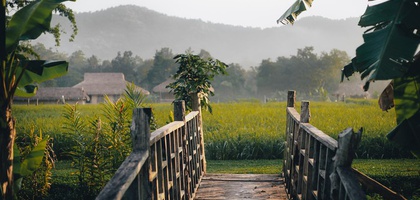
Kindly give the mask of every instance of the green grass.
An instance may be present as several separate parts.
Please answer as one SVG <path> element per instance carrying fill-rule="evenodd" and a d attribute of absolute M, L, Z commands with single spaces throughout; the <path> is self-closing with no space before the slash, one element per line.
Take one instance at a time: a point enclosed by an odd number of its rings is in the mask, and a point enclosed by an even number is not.
<path fill-rule="evenodd" d="M 207 173 L 214 173 L 235 174 L 280 174 L 282 167 L 282 160 L 277 159 L 273 160 L 207 160 Z"/>

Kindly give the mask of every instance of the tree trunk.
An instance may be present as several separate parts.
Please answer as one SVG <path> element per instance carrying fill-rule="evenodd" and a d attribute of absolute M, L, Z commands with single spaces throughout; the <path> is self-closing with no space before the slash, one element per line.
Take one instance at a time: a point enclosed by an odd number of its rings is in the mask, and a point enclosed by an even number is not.
<path fill-rule="evenodd" d="M 0 134 L 0 152 L 1 156 L 0 180 L 2 196 L 2 199 L 7 200 L 13 200 L 13 147 L 16 133 L 15 126 L 15 121 L 12 116 L 11 105 L 7 106 L 3 106 L 0 112 L 1 112 L 0 125 L 1 125 Z"/>

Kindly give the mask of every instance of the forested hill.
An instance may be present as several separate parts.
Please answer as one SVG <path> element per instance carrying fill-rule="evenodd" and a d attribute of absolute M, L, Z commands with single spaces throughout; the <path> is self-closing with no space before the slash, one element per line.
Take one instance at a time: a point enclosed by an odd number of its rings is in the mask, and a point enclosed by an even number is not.
<path fill-rule="evenodd" d="M 298 48 L 303 48 L 307 46 L 313 46 L 316 52 L 329 51 L 334 48 L 346 51 L 350 56 L 354 55 L 355 50 L 362 42 L 362 29 L 357 26 L 357 17 L 344 20 L 334 20 L 318 17 L 303 18 L 293 25 L 279 25 L 275 28 L 264 29 L 217 24 L 196 20 L 168 16 L 137 6 L 119 6 L 96 12 L 82 13 L 77 13 L 76 18 L 79 29 L 79 33 L 74 42 L 68 43 L 68 37 L 64 36 L 58 51 L 70 54 L 75 51 L 82 50 L 86 56 L 96 55 L 103 60 L 109 60 L 115 57 L 118 51 L 130 51 L 144 59 L 152 58 L 156 51 L 164 47 L 169 47 L 175 54 L 182 53 L 190 47 L 196 53 L 203 49 L 211 53 L 213 57 L 217 58 L 227 63 L 238 63 L 245 68 L 258 65 L 262 59 L 270 58 L 275 60 L 277 57 L 295 55 Z M 53 40 L 43 35 L 39 41 L 50 47 L 54 46 Z M 67 21 L 56 17 L 54 23 L 60 22 L 65 28 Z M 70 28 L 66 28 L 67 33 L 71 32 Z M 275 18 L 272 25 L 275 25 Z M 254 15 L 259 13 L 249 13 Z"/>

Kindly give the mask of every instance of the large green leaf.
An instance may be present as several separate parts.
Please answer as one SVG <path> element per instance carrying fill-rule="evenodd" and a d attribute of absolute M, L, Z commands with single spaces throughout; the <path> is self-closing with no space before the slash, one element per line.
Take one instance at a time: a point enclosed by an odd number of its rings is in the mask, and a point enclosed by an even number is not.
<path fill-rule="evenodd" d="M 419 76 L 415 78 L 400 78 L 394 79 L 394 95 L 395 109 L 397 117 L 397 127 L 392 130 L 387 136 L 388 138 L 401 144 L 411 149 L 415 154 L 420 155 L 420 92 L 419 88 L 420 78 Z"/>
<path fill-rule="evenodd" d="M 356 49 L 356 57 L 352 59 L 352 63 L 344 67 L 343 73 L 346 77 L 350 76 L 356 71 L 361 73 L 363 78 L 369 76 L 368 81 L 379 80 L 385 80 L 403 77 L 409 69 L 409 64 L 412 60 L 414 54 L 420 42 L 420 37 L 416 31 L 420 28 L 420 7 L 416 5 L 417 0 L 391 0 L 374 6 L 369 6 L 359 21 L 359 25 L 363 27 L 369 27 L 369 29 L 363 36 L 364 42 L 366 42 Z"/>
<path fill-rule="evenodd" d="M 420 99 L 419 88 L 420 78 L 419 77 L 415 78 L 400 78 L 394 79 L 394 101 L 397 118 L 397 124 L 401 123 L 405 120 L 411 118 L 414 114 L 420 110 Z"/>
<path fill-rule="evenodd" d="M 308 7 L 311 7 L 313 0 L 296 0 L 296 2 L 277 20 L 277 23 L 287 24 L 289 23 L 293 24 L 297 17 L 301 12 L 306 11 Z"/>
<path fill-rule="evenodd" d="M 39 168 L 42 162 L 47 144 L 48 140 L 48 138 L 44 139 L 38 143 L 38 145 L 34 147 L 30 153 L 26 157 L 22 162 L 20 168 L 19 175 L 24 177 L 25 176 L 29 175 Z"/>
<path fill-rule="evenodd" d="M 24 40 L 35 39 L 42 33 L 50 29 L 50 24 L 52 16 L 52 11 L 61 3 L 68 0 L 39 0 L 33 2 L 21 9 L 16 12 L 11 19 L 8 25 L 6 32 L 6 49 L 8 53 L 12 52 L 20 40 Z"/>
<path fill-rule="evenodd" d="M 18 67 L 16 75 L 19 76 L 22 74 L 22 77 L 18 84 L 18 87 L 15 93 L 16 96 L 26 97 L 30 97 L 36 94 L 36 86 L 32 84 L 39 83 L 62 76 L 66 74 L 68 70 L 68 62 L 64 61 L 44 61 L 36 60 L 34 61 L 30 61 L 22 62 L 22 65 Z"/>

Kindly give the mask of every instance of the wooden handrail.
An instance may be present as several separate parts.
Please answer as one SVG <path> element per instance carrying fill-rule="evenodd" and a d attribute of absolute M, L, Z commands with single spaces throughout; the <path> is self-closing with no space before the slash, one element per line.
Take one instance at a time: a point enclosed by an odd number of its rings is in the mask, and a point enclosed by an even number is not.
<path fill-rule="evenodd" d="M 309 102 L 304 100 L 301 105 L 302 114 L 299 114 L 294 107 L 295 105 L 296 91 L 289 91 L 286 111 L 287 115 L 286 128 L 286 136 L 283 167 L 283 175 L 285 179 L 285 187 L 289 199 L 348 199 L 353 200 L 366 199 L 366 196 L 362 189 L 361 185 L 369 189 L 387 199 L 403 199 L 405 198 L 361 173 L 351 167 L 355 149 L 361 137 L 361 130 L 357 134 L 351 129 L 347 129 L 339 134 L 338 142 L 309 123 L 310 119 Z"/>
<path fill-rule="evenodd" d="M 168 124 L 149 134 L 149 129 L 150 109 L 135 109 L 131 129 L 133 144 L 133 151 L 125 160 L 111 179 L 97 197 L 98 200 L 107 199 L 185 199 L 193 199 L 205 172 L 205 165 L 204 148 L 202 136 L 201 117 L 200 111 L 193 111 L 185 116 L 185 105 L 184 101 L 174 101 L 174 116 L 176 121 Z"/>

